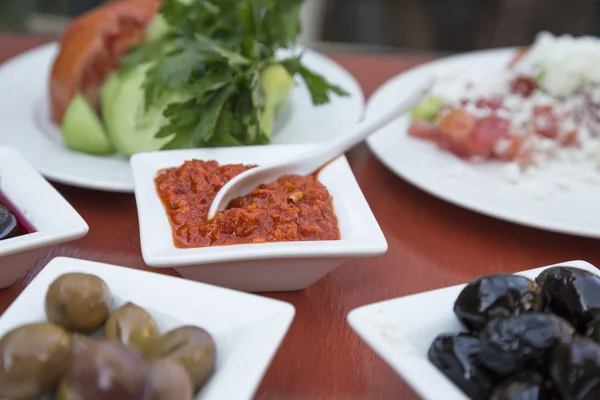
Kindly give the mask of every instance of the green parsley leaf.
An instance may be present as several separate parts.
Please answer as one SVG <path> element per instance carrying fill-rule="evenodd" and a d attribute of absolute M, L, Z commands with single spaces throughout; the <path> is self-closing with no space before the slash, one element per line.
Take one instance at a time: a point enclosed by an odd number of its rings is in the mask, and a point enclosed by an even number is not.
<path fill-rule="evenodd" d="M 192 96 L 189 100 L 168 104 L 163 113 L 167 121 L 157 133 L 156 137 L 171 137 L 165 148 L 178 148 L 262 144 L 269 143 L 271 123 L 262 124 L 261 118 L 272 115 L 265 112 L 267 95 L 260 81 L 261 72 L 276 60 L 275 54 L 278 49 L 293 49 L 301 29 L 300 10 L 306 0 L 162 0 L 160 13 L 170 28 L 162 39 L 150 42 L 135 49 L 122 60 L 123 69 L 151 60 L 155 63 L 148 71 L 143 87 L 147 107 L 161 103 L 169 93 L 186 93 Z M 291 75 L 300 75 L 308 85 L 314 105 L 329 103 L 331 94 L 347 96 L 346 92 L 338 86 L 328 83 L 326 79 L 305 67 L 299 55 L 282 62 Z"/>
<path fill-rule="evenodd" d="M 323 77 L 310 70 L 301 63 L 301 55 L 281 61 L 282 65 L 286 68 L 291 75 L 299 74 L 305 82 L 309 90 L 313 104 L 320 105 L 330 102 L 330 98 L 329 93 L 332 92 L 337 95 L 342 97 L 349 96 L 349 93 L 347 92 L 339 86 L 328 83 Z"/>

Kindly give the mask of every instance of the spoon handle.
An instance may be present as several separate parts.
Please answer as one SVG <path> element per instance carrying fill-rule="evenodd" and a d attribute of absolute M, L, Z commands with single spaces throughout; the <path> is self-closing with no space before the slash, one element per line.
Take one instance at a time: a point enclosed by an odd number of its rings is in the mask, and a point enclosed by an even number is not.
<path fill-rule="evenodd" d="M 333 159 L 345 153 L 368 137 L 368 136 L 384 127 L 409 111 L 425 98 L 434 83 L 434 78 L 431 76 L 427 78 L 419 80 L 406 90 L 403 99 L 399 102 L 395 102 L 385 111 L 378 113 L 374 113 L 368 119 L 363 119 L 354 127 L 350 133 L 342 137 L 320 147 L 301 154 L 292 163 L 292 169 L 295 169 L 297 174 L 305 175 L 310 174 L 316 171 Z"/>

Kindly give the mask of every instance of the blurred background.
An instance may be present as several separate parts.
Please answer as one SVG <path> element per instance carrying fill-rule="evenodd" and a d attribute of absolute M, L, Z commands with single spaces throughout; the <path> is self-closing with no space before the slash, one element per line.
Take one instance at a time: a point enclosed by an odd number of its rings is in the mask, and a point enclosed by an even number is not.
<path fill-rule="evenodd" d="M 600 0 L 308 0 L 303 14 L 305 31 L 302 39 L 309 44 L 358 48 L 362 50 L 389 52 L 412 50 L 419 51 L 456 52 L 495 47 L 529 44 L 539 30 L 548 30 L 556 34 L 569 33 L 575 35 L 589 34 L 600 35 Z M 56 35 L 71 18 L 103 2 L 103 0 L 0 0 L 0 31 L 21 32 L 43 35 Z"/>

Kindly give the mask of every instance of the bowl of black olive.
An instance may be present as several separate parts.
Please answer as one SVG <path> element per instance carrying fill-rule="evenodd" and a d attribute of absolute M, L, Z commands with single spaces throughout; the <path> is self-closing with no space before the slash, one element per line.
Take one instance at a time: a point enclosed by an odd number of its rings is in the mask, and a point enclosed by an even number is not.
<path fill-rule="evenodd" d="M 588 263 L 577 261 L 527 271 L 517 274 L 501 274 L 482 276 L 466 284 L 396 299 L 359 308 L 350 313 L 349 322 L 359 335 L 407 381 L 423 399 L 524 400 L 585 400 L 600 399 L 600 271 Z"/>
<path fill-rule="evenodd" d="M 251 399 L 273 355 L 293 319 L 294 309 L 287 303 L 153 273 L 68 258 L 55 258 L 38 275 L 0 318 L 0 399 L 57 400 L 178 400 L 207 399 Z"/>

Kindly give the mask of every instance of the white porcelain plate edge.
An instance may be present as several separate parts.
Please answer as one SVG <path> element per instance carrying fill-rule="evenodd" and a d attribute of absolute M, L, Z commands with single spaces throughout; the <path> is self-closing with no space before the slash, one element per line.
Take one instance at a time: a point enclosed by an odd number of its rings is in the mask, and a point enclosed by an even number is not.
<path fill-rule="evenodd" d="M 474 163 L 465 161 L 437 148 L 434 144 L 406 136 L 410 117 L 404 116 L 367 139 L 369 147 L 380 161 L 391 171 L 417 187 L 441 199 L 467 209 L 510 222 L 551 231 L 596 238 L 600 237 L 600 218 L 595 200 L 600 194 L 600 171 L 597 177 L 597 184 L 587 182 L 588 176 L 577 177 L 577 169 L 551 168 L 546 172 L 534 178 L 525 178 L 517 185 L 510 183 L 503 173 L 503 165 L 499 163 Z M 411 69 L 391 79 L 377 90 L 368 102 L 366 114 L 371 116 L 395 98 L 395 94 L 401 91 L 409 81 L 431 73 L 447 78 L 462 74 L 469 68 L 474 71 L 497 68 L 508 63 L 514 52 L 513 48 L 468 53 L 439 60 Z M 565 179 L 570 187 L 565 188 Z"/>
<path fill-rule="evenodd" d="M 48 287 L 54 279 L 65 273 L 76 272 L 93 274 L 106 281 L 114 296 L 123 302 L 131 301 L 147 309 L 165 330 L 178 326 L 190 324 L 203 327 L 211 333 L 217 343 L 217 367 L 212 378 L 196 397 L 196 400 L 252 399 L 270 363 L 286 333 L 295 315 L 295 308 L 289 303 L 160 274 L 89 261 L 59 257 L 50 261 L 8 308 L 0 318 L 0 336 L 20 325 L 44 320 L 44 298 Z"/>
<path fill-rule="evenodd" d="M 359 307 L 348 313 L 347 320 L 354 331 L 401 377 L 425 400 L 468 400 L 468 397 L 432 364 L 428 361 L 426 352 L 431 342 L 437 335 L 445 333 L 456 333 L 464 330 L 452 310 L 455 299 L 465 284 L 414 294 Z M 533 279 L 543 270 L 556 266 L 570 266 L 588 270 L 600 276 L 600 270 L 585 261 L 570 261 L 516 273 Z"/>
<path fill-rule="evenodd" d="M 101 157 L 68 150 L 63 144 L 58 129 L 49 121 L 48 80 L 52 63 L 57 51 L 57 43 L 50 43 L 21 54 L 0 65 L 0 119 L 4 127 L 0 132 L 0 142 L 17 148 L 30 163 L 47 178 L 56 182 L 92 189 L 119 192 L 133 192 L 133 180 L 127 159 L 120 156 Z M 339 85 L 350 93 L 350 97 L 340 97 L 333 95 L 331 103 L 317 107 L 313 106 L 306 85 L 298 80 L 287 104 L 276 123 L 277 129 L 272 138 L 273 144 L 312 143 L 324 142 L 341 135 L 358 121 L 362 115 L 364 104 L 364 96 L 360 85 L 350 73 L 330 58 L 309 49 L 299 49 L 304 51 L 303 59 L 309 68 L 324 75 L 331 82 Z"/>

